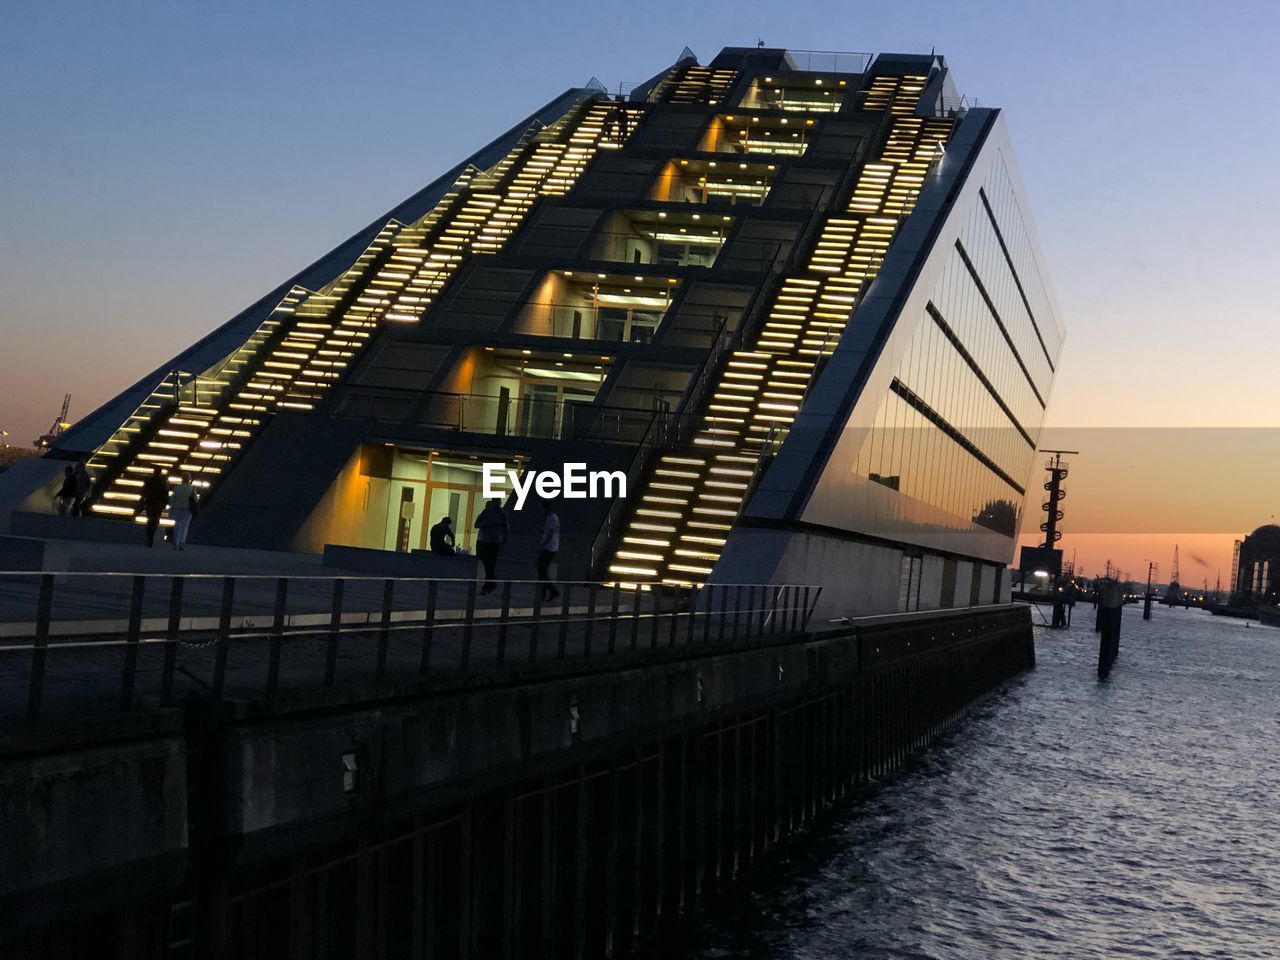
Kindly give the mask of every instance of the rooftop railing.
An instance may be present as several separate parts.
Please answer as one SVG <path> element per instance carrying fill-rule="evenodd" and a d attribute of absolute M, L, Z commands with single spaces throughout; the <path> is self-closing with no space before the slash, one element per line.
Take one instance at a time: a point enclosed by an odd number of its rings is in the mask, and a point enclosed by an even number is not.
<path fill-rule="evenodd" d="M 969 109 L 981 107 L 980 102 L 975 98 L 967 96 L 951 97 L 943 97 L 938 100 L 934 115 L 940 117 L 962 117 Z"/>
<path fill-rule="evenodd" d="M 787 53 L 798 70 L 809 72 L 845 73 L 856 74 L 865 73 L 874 59 L 874 54 L 869 53 L 813 50 L 801 50 L 787 49 Z"/>

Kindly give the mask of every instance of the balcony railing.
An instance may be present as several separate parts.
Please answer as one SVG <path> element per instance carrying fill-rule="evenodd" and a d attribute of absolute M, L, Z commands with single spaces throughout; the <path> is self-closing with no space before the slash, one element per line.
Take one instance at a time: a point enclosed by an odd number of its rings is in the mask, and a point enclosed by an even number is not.
<path fill-rule="evenodd" d="M 743 182 L 682 180 L 667 191 L 666 196 L 654 196 L 659 202 L 707 205 L 741 205 L 760 206 L 764 204 L 772 185 L 770 181 L 754 182 Z"/>
<path fill-rule="evenodd" d="M 733 326 L 731 322 L 742 310 L 730 306 L 712 310 L 653 307 L 595 306 L 588 303 L 536 303 L 527 304 L 512 332 L 522 334 L 591 342 L 591 350 L 604 349 L 611 343 L 659 343 L 671 346 L 710 347 L 722 329 Z"/>
<path fill-rule="evenodd" d="M 352 388 L 335 412 L 339 417 L 479 434 L 539 439 L 637 443 L 653 432 L 656 424 L 673 424 L 683 416 L 661 409 L 601 405 L 587 400 L 554 400 L 530 397 L 421 391 L 404 388 L 360 386 Z"/>
<path fill-rule="evenodd" d="M 584 256 L 595 260 L 628 264 L 676 267 L 707 267 L 727 266 L 744 271 L 768 271 L 780 255 L 781 245 L 776 242 L 731 239 L 725 234 L 718 234 L 719 227 L 713 222 L 708 224 L 661 224 L 629 231 L 604 231 L 593 234 L 586 246 Z"/>
<path fill-rule="evenodd" d="M 701 149 L 707 152 L 746 156 L 801 156 L 807 151 L 812 131 L 808 125 L 798 123 L 794 126 L 775 126 L 772 122 L 755 124 L 745 124 L 722 133 L 718 136 L 704 140 Z"/>

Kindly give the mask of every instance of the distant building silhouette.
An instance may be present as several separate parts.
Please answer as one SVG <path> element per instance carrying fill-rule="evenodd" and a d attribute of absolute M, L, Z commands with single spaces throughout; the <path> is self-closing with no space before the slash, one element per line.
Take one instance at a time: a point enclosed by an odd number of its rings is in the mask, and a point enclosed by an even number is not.
<path fill-rule="evenodd" d="M 1280 593 L 1280 525 L 1267 524 L 1257 528 L 1243 540 L 1236 543 L 1236 555 L 1233 565 L 1232 595 L 1234 600 L 1270 603 L 1274 603 Z"/>

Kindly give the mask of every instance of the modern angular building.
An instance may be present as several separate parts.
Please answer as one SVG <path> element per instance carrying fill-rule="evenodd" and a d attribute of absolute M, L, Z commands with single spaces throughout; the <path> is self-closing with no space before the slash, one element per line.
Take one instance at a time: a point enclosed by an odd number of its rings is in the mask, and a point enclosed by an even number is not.
<path fill-rule="evenodd" d="M 194 474 L 209 490 L 191 536 L 198 542 L 317 553 L 328 543 L 395 552 L 424 548 L 430 524 L 448 514 L 467 548 L 482 499 L 482 464 L 558 472 L 566 462 L 626 474 L 625 498 L 564 500 L 560 576 L 640 583 L 795 582 L 824 584 L 820 617 L 963 606 L 1000 601 L 1063 332 L 1002 114 L 961 99 L 942 56 L 792 54 L 780 49 L 727 48 L 704 67 L 690 54 L 620 99 L 595 84 L 565 92 L 65 433 L 52 458 L 87 458 L 96 483 L 92 511 L 101 522 L 134 523 L 142 480 L 155 467 Z M 63 463 L 50 460 L 6 480 L 10 508 L 46 513 Z M 510 556 L 531 555 L 540 511 L 513 511 Z"/>

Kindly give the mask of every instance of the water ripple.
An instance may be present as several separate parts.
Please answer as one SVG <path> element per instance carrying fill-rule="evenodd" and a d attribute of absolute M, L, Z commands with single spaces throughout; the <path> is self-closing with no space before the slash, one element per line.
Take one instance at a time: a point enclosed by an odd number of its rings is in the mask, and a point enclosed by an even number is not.
<path fill-rule="evenodd" d="M 1069 632 L 1038 632 L 1039 667 L 978 706 L 968 719 L 879 790 L 803 843 L 744 900 L 704 916 L 690 955 L 705 960 L 740 957 L 816 960 L 839 957 L 951 960 L 1137 958 L 1280 958 L 1280 757 L 1276 756 L 1280 717 L 1280 631 L 1191 611 L 1159 609 L 1150 623 L 1126 609 L 1120 659 L 1109 683 L 1095 681 L 1096 639 L 1087 609 Z"/>

